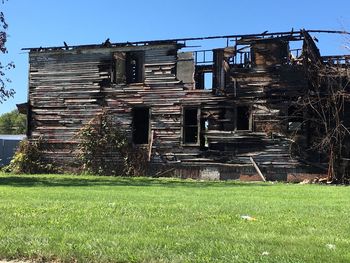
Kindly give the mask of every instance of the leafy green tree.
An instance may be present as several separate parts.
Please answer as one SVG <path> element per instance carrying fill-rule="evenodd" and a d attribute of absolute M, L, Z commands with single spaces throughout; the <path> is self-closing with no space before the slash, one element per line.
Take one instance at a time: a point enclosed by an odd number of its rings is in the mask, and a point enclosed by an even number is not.
<path fill-rule="evenodd" d="M 14 68 L 14 63 L 12 62 L 3 64 L 0 60 L 0 103 L 1 103 L 11 97 L 13 97 L 14 93 L 15 93 L 13 89 L 9 89 L 7 88 L 7 84 L 11 82 L 9 78 L 6 78 L 5 73 L 8 69 Z M 7 35 L 6 30 L 8 29 L 8 25 L 6 22 L 5 18 L 4 13 L 0 11 L 0 55 L 2 54 L 6 54 L 7 52 L 6 43 L 7 39 Z M 1 3 L 4 4 L 5 0 L 2 0 Z"/>
<path fill-rule="evenodd" d="M 0 115 L 0 134 L 25 134 L 26 130 L 26 117 L 24 114 L 20 114 L 17 109 L 13 110 L 13 111 Z"/>

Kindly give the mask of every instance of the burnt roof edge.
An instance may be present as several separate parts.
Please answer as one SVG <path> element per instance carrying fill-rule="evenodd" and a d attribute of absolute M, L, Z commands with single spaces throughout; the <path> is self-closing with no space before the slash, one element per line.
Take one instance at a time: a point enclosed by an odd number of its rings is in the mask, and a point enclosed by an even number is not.
<path fill-rule="evenodd" d="M 107 42 L 100 44 L 75 45 L 69 46 L 64 45 L 64 46 L 41 47 L 27 48 L 22 48 L 22 50 L 37 51 L 65 50 L 79 49 L 90 48 L 99 48 L 103 47 L 108 48 L 120 47 L 131 46 L 141 46 L 167 44 L 177 44 L 185 46 L 186 42 L 182 44 L 178 42 L 195 41 L 215 39 L 237 39 L 257 37 L 269 37 L 296 36 L 302 36 L 302 32 L 305 31 L 309 33 L 323 33 L 342 34 L 346 34 L 350 35 L 350 32 L 345 31 L 327 30 L 308 30 L 302 29 L 294 32 L 294 30 L 283 32 L 274 32 L 270 33 L 267 31 L 263 33 L 255 34 L 242 34 L 234 35 L 212 36 L 204 37 L 186 38 L 182 38 L 159 40 L 129 42 L 111 43 Z"/>

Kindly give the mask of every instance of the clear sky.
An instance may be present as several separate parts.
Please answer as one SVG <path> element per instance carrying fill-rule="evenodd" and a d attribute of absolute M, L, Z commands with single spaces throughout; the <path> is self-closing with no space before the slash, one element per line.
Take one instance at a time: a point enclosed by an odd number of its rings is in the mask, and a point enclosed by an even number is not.
<path fill-rule="evenodd" d="M 12 80 L 11 86 L 16 90 L 15 97 L 0 105 L 0 114 L 14 109 L 16 103 L 26 102 L 27 98 L 28 78 L 28 54 L 20 49 L 26 47 L 35 47 L 60 46 L 64 41 L 71 45 L 103 43 L 108 37 L 113 42 L 119 42 L 160 39 L 195 37 L 255 33 L 281 31 L 297 30 L 303 28 L 309 29 L 350 30 L 350 0 L 251 0 L 247 1 L 223 0 L 179 0 L 175 1 L 159 0 L 132 0 L 126 1 L 106 0 L 9 0 L 3 4 L 0 3 L 0 8 L 4 13 L 9 24 L 8 55 L 0 55 L 1 62 L 13 61 L 17 67 L 7 73 Z M 323 55 L 336 54 L 346 54 L 350 52 L 344 48 L 346 41 L 345 37 L 335 37 L 330 35 L 316 36 L 320 40 L 318 45 Z"/>

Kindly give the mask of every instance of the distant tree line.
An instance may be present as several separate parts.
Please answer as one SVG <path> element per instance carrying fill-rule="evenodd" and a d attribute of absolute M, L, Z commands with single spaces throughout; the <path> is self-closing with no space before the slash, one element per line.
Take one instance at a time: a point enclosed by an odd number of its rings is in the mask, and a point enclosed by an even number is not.
<path fill-rule="evenodd" d="M 25 134 L 26 130 L 26 115 L 22 114 L 19 113 L 17 109 L 13 110 L 13 111 L 0 115 L 0 134 Z"/>

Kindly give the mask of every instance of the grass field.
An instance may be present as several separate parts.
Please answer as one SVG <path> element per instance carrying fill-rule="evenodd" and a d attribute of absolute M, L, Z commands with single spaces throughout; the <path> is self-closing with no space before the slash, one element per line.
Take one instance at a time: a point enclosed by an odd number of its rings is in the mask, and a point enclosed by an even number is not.
<path fill-rule="evenodd" d="M 343 186 L 297 185 L 262 183 L 218 182 L 166 179 L 38 175 L 34 176 L 17 176 L 0 174 L 0 259 L 23 259 L 89 262 L 296 262 L 350 262 L 350 188 Z M 242 220 L 241 215 L 249 215 L 255 217 L 255 221 Z"/>

